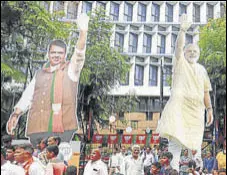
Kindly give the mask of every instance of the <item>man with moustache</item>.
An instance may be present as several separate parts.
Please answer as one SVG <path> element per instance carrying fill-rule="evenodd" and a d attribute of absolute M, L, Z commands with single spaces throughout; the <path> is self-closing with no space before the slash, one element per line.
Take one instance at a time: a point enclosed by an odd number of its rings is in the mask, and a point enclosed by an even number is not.
<path fill-rule="evenodd" d="M 24 92 L 22 97 L 14 108 L 14 111 L 11 115 L 7 123 L 7 132 L 12 135 L 15 134 L 13 130 L 16 126 L 19 118 L 22 114 L 29 110 L 26 129 L 26 136 L 30 137 L 30 142 L 35 146 L 37 138 L 43 137 L 47 137 L 55 135 L 61 137 L 62 141 L 69 142 L 73 134 L 78 128 L 78 121 L 76 116 L 77 96 L 77 90 L 79 81 L 80 73 L 84 64 L 85 59 L 86 41 L 89 18 L 86 14 L 81 14 L 77 20 L 77 24 L 80 31 L 79 37 L 74 52 L 70 61 L 66 61 L 67 53 L 67 47 L 64 41 L 60 40 L 52 40 L 47 50 L 49 61 L 44 65 L 42 69 L 38 71 Z"/>
<path fill-rule="evenodd" d="M 185 41 L 185 34 L 191 25 L 191 22 L 188 22 L 186 14 L 182 14 L 181 21 L 180 29 L 176 43 L 176 47 L 174 56 L 173 61 L 173 73 L 171 91 L 171 96 L 164 109 L 158 124 L 157 131 L 161 137 L 166 137 L 169 141 L 169 145 L 168 149 L 173 155 L 173 159 L 171 163 L 172 168 L 177 170 L 179 173 L 179 164 L 181 152 L 182 148 L 186 148 L 190 150 L 197 150 L 201 151 L 201 147 L 202 143 L 204 130 L 205 126 L 204 122 L 205 108 L 207 112 L 207 120 L 206 127 L 210 126 L 213 122 L 213 113 L 212 106 L 209 93 L 212 89 L 210 81 L 207 72 L 203 66 L 197 63 L 198 58 L 199 60 L 200 52 L 199 47 L 195 44 L 189 44 L 184 49 Z M 201 156 L 200 152 L 197 153 Z"/>
<path fill-rule="evenodd" d="M 139 156 L 140 152 L 140 146 L 138 145 L 133 145 L 132 148 L 132 155 L 127 156 L 125 159 L 125 175 L 144 175 L 144 167 L 142 157 Z"/>
<path fill-rule="evenodd" d="M 92 151 L 90 159 L 86 165 L 84 171 L 84 175 L 108 175 L 107 166 L 101 159 L 101 154 L 99 150 L 97 149 L 96 149 Z"/>

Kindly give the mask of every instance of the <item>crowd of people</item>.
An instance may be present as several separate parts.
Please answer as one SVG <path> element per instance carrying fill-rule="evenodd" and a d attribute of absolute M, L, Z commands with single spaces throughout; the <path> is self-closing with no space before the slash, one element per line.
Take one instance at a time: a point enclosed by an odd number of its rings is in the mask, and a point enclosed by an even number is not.
<path fill-rule="evenodd" d="M 77 175 L 77 168 L 71 165 L 69 166 L 67 161 L 64 160 L 64 156 L 59 150 L 59 145 L 61 141 L 60 137 L 54 136 L 48 138 L 44 138 L 37 140 L 37 145 L 33 145 L 28 143 L 24 143 L 16 145 L 12 145 L 12 140 L 11 136 L 7 135 L 2 137 L 1 154 L 1 174 L 6 175 Z"/>
<path fill-rule="evenodd" d="M 172 168 L 171 163 L 173 156 L 171 152 L 168 152 L 168 148 L 160 149 L 157 145 L 153 148 L 149 147 L 149 146 L 141 149 L 137 144 L 132 147 L 132 152 L 126 150 L 124 146 L 119 150 L 115 148 L 109 162 L 108 167 L 109 171 L 109 175 L 169 175 L 173 175 L 177 174 L 184 175 L 193 174 L 191 175 L 204 174 L 226 174 L 226 139 L 223 144 L 223 150 L 219 151 L 216 157 L 212 156 L 212 152 L 209 150 L 203 151 L 203 155 L 199 155 L 197 150 L 193 150 L 191 151 L 187 149 L 183 149 L 181 158 L 179 164 L 179 172 L 175 169 Z"/>
<path fill-rule="evenodd" d="M 182 175 L 215 174 L 223 175 L 226 174 L 226 138 L 223 144 L 223 150 L 219 151 L 216 156 L 212 156 L 212 152 L 208 150 L 200 155 L 194 150 L 183 149 L 181 158 L 179 164 L 179 172 L 175 169 L 172 168 L 171 163 L 173 156 L 171 152 L 168 152 L 168 146 L 160 148 L 158 144 L 152 148 L 148 146 L 147 147 L 143 147 L 136 145 L 127 148 L 123 145 L 122 147 L 117 146 L 112 149 L 112 153 L 109 158 L 108 162 L 104 162 L 104 152 L 101 146 L 97 149 L 93 149 L 83 170 L 83 175 L 173 175 L 178 174 Z M 79 170 L 76 166 L 68 165 L 68 162 L 64 160 L 64 155 L 59 150 L 59 145 L 61 141 L 60 137 L 54 136 L 47 138 L 41 138 L 37 141 L 37 145 L 27 144 L 29 143 L 14 145 L 12 145 L 12 140 L 11 136 L 7 135 L 2 137 L 1 158 L 1 173 L 4 175 L 76 175 Z"/>

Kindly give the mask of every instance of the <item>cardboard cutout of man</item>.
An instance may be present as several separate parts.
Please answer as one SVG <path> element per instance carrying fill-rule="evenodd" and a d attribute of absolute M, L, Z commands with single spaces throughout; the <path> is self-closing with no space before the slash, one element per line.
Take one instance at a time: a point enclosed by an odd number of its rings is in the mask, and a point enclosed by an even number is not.
<path fill-rule="evenodd" d="M 77 20 L 77 25 L 80 31 L 79 38 L 75 47 L 75 50 L 70 61 L 66 61 L 67 45 L 61 40 L 55 40 L 51 42 L 48 48 L 48 56 L 49 60 L 42 69 L 38 71 L 24 92 L 20 100 L 14 108 L 14 111 L 11 115 L 7 123 L 7 132 L 10 134 L 14 134 L 13 130 L 16 126 L 19 118 L 23 113 L 29 110 L 26 129 L 26 136 L 31 138 L 29 139 L 33 145 L 38 137 L 46 137 L 56 135 L 60 136 L 62 141 L 70 141 L 72 135 L 78 128 L 78 123 L 76 114 L 77 100 L 77 90 L 79 81 L 80 73 L 84 64 L 86 47 L 86 41 L 89 18 L 86 14 L 81 14 Z"/>
<path fill-rule="evenodd" d="M 176 43 L 175 55 L 173 59 L 173 74 L 171 96 L 164 109 L 160 120 L 158 124 L 157 131 L 160 135 L 162 137 L 168 138 L 169 142 L 169 150 L 173 155 L 173 159 L 170 165 L 179 172 L 179 165 L 181 150 L 183 146 L 191 150 L 201 150 L 202 143 L 204 130 L 204 120 L 205 108 L 207 111 L 207 126 L 210 126 L 213 122 L 213 117 L 212 106 L 209 93 L 212 89 L 210 81 L 207 72 L 203 66 L 197 63 L 198 58 L 199 60 L 200 52 L 199 47 L 195 44 L 189 44 L 184 49 L 185 41 L 185 33 L 189 28 L 191 26 L 191 22 L 188 22 L 186 13 L 181 16 L 181 24 L 180 29 Z"/>

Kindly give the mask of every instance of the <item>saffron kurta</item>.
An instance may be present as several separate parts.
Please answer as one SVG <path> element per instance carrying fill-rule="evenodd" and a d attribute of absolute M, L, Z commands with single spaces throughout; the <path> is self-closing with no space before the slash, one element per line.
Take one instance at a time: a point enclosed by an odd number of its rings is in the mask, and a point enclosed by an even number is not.
<path fill-rule="evenodd" d="M 204 119 L 205 111 L 204 96 L 204 92 L 212 90 L 210 81 L 207 73 L 204 67 L 197 63 L 191 64 L 185 59 L 183 53 L 178 60 L 174 58 L 173 70 L 173 74 L 171 94 L 170 98 L 165 107 L 162 113 L 161 118 L 158 123 L 157 132 L 160 133 L 160 136 L 170 139 L 172 137 L 176 139 L 181 144 L 187 148 L 200 150 L 201 148 L 204 130 Z"/>

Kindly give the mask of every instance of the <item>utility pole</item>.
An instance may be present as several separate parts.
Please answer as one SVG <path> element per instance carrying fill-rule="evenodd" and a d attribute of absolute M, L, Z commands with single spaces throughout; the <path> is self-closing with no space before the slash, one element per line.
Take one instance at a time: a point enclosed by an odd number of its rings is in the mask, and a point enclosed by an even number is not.
<path fill-rule="evenodd" d="M 164 71 L 163 73 L 164 69 L 163 71 L 164 67 L 164 57 L 161 58 L 160 74 L 160 115 L 162 113 L 163 107 L 163 77 Z"/>
<path fill-rule="evenodd" d="M 214 81 L 214 86 L 213 101 L 213 114 L 214 118 L 213 131 L 213 142 L 212 140 L 213 148 L 213 155 L 216 155 L 216 138 L 217 140 L 216 136 L 216 132 L 218 132 L 218 130 L 217 130 L 218 128 L 216 128 L 217 117 L 216 114 L 216 84 Z"/>

